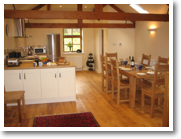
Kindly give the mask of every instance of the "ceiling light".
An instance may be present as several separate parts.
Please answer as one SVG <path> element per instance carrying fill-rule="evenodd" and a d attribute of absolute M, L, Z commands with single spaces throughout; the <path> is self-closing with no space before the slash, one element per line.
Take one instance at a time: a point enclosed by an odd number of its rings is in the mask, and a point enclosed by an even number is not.
<path fill-rule="evenodd" d="M 137 4 L 130 4 L 130 6 L 138 12 L 141 13 L 149 13 L 147 11 L 142 8 L 142 7 Z"/>
<path fill-rule="evenodd" d="M 61 5 L 58 7 L 63 7 Z"/>

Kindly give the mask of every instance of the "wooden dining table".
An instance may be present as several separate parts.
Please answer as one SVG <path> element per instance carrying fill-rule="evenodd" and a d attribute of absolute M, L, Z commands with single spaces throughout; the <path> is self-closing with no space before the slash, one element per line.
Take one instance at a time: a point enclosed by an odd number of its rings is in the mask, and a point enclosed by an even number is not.
<path fill-rule="evenodd" d="M 130 108 L 135 108 L 135 104 L 136 90 L 136 82 L 137 84 L 136 80 L 139 79 L 147 79 L 152 78 L 155 76 L 153 75 L 147 74 L 148 70 L 149 72 L 149 69 L 142 68 L 144 69 L 137 71 L 133 68 L 131 71 L 123 70 L 121 68 L 121 67 L 119 67 L 119 69 L 123 71 L 121 72 L 122 74 L 123 75 L 129 78 L 129 86 L 130 84 L 129 93 L 129 104 Z M 146 73 L 146 74 L 147 75 L 137 75 L 137 73 Z"/>

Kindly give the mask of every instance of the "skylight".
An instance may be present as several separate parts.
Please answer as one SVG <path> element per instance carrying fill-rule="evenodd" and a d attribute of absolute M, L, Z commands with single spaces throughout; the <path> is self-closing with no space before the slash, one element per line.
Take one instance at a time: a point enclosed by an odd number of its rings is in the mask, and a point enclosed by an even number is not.
<path fill-rule="evenodd" d="M 141 13 L 149 13 L 147 11 L 142 8 L 142 7 L 137 4 L 130 4 L 130 6 L 138 12 Z"/>

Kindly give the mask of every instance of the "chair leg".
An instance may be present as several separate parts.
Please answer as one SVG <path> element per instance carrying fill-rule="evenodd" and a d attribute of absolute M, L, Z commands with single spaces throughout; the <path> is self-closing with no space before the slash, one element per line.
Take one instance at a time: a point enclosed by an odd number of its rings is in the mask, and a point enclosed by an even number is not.
<path fill-rule="evenodd" d="M 104 78 L 102 76 L 102 91 L 104 91 Z"/>
<path fill-rule="evenodd" d="M 142 95 L 141 102 L 141 109 L 144 110 L 144 105 L 145 99 L 144 101 L 145 98 L 145 96 L 142 90 L 142 94 L 141 97 Z"/>
<path fill-rule="evenodd" d="M 114 85 L 112 83 L 112 99 L 114 99 Z"/>
<path fill-rule="evenodd" d="M 120 103 L 120 88 L 118 88 L 117 93 L 117 105 L 121 104 Z"/>
<path fill-rule="evenodd" d="M 106 78 L 106 94 L 108 94 L 108 80 Z"/>
<path fill-rule="evenodd" d="M 154 117 L 155 107 L 155 99 L 153 98 L 151 98 L 151 117 L 153 118 Z"/>

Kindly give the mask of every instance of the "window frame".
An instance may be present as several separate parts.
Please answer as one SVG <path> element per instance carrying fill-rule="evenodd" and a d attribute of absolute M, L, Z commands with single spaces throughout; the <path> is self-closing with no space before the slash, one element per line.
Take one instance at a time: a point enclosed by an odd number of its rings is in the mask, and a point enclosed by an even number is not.
<path fill-rule="evenodd" d="M 65 51 L 65 50 L 64 46 L 65 48 L 64 44 L 65 46 L 64 42 L 64 38 L 73 38 L 71 39 L 76 38 L 80 38 L 80 49 L 82 52 L 82 28 L 63 28 L 63 52 L 66 53 L 70 52 L 70 51 Z M 73 33 L 73 29 L 80 29 L 80 35 L 64 35 L 64 29 L 72 29 L 72 33 Z M 77 51 L 73 51 L 73 47 L 71 51 L 71 52 L 76 52 Z M 73 39 L 72 42 L 73 44 Z"/>

